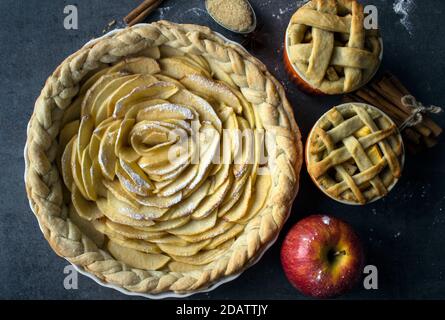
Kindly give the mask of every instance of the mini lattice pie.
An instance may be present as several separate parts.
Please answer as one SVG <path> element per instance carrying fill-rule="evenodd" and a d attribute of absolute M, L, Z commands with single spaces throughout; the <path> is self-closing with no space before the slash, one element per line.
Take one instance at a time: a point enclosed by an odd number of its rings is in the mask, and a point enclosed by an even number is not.
<path fill-rule="evenodd" d="M 341 105 L 330 110 L 320 119 L 311 131 L 307 145 L 306 156 L 308 170 L 311 177 L 321 190 L 336 200 L 352 204 L 364 204 L 378 199 L 386 195 L 393 187 L 400 176 L 403 165 L 404 150 L 401 136 L 396 126 L 391 119 L 376 108 L 363 104 L 355 103 Z"/>
<path fill-rule="evenodd" d="M 355 0 L 313 0 L 297 10 L 291 19 L 287 34 L 286 49 L 289 60 L 299 75 L 303 79 L 314 89 L 326 94 L 340 94 L 355 90 L 369 81 L 379 66 L 381 49 L 378 30 L 364 30 L 364 7 Z"/>
<path fill-rule="evenodd" d="M 36 104 L 29 128 L 27 154 L 29 165 L 26 175 L 27 192 L 46 238 L 57 253 L 104 281 L 135 292 L 156 293 L 169 291 L 192 292 L 208 286 L 221 278 L 241 271 L 248 266 L 277 235 L 287 216 L 297 190 L 302 157 L 300 134 L 282 87 L 266 70 L 262 64 L 239 47 L 230 44 L 206 28 L 192 25 L 176 25 L 165 21 L 126 29 L 88 45 L 65 60 L 48 80 Z"/>

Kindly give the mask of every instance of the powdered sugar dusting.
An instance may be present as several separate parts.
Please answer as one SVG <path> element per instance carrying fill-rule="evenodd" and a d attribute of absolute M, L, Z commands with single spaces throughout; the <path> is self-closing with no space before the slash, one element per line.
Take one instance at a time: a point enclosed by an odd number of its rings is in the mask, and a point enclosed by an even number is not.
<path fill-rule="evenodd" d="M 393 4 L 393 9 L 395 13 L 402 16 L 399 22 L 403 25 L 410 35 L 412 35 L 413 30 L 413 26 L 411 21 L 410 20 L 410 13 L 414 10 L 415 6 L 414 0 L 396 0 Z"/>
<path fill-rule="evenodd" d="M 327 225 L 330 225 L 330 218 L 327 216 L 323 216 L 322 219 L 323 223 Z"/>
<path fill-rule="evenodd" d="M 193 8 L 186 10 L 180 14 L 181 17 L 185 16 L 190 13 L 194 14 L 196 16 L 200 17 L 207 14 L 206 10 L 200 8 L 194 7 L 196 8 Z"/>
<path fill-rule="evenodd" d="M 272 16 L 273 17 L 278 20 L 284 19 L 282 18 L 288 19 L 290 15 L 294 13 L 297 9 L 304 5 L 307 1 L 308 0 L 304 0 L 302 1 L 292 1 L 288 6 L 283 8 L 279 8 L 277 13 L 273 13 Z"/>
<path fill-rule="evenodd" d="M 169 7 L 162 7 L 157 9 L 157 10 L 159 13 L 159 19 L 165 19 L 166 16 L 172 8 L 172 6 L 167 6 Z"/>

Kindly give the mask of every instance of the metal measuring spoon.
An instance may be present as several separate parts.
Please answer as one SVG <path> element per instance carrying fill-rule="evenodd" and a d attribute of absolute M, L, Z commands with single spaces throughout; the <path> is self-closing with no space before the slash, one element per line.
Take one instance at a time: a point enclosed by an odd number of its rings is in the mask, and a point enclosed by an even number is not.
<path fill-rule="evenodd" d="M 247 34 L 253 32 L 256 28 L 257 24 L 257 20 L 255 12 L 253 8 L 248 0 L 245 0 L 249 7 L 252 17 L 252 24 L 247 30 L 241 31 L 232 29 L 227 26 L 223 24 L 219 21 L 212 15 L 208 9 L 208 0 L 205 0 L 205 5 L 207 12 L 214 21 L 219 25 L 229 31 L 240 34 Z"/>

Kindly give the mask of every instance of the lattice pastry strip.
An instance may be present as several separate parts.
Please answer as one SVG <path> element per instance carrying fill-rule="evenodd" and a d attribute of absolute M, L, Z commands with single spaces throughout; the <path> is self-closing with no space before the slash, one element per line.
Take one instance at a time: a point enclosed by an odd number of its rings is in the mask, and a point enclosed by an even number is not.
<path fill-rule="evenodd" d="M 401 174 L 401 158 L 403 147 L 396 126 L 383 115 L 374 109 L 352 104 L 334 108 L 321 118 L 311 135 L 309 143 L 308 168 L 309 172 L 313 178 L 327 193 L 336 198 L 363 204 L 369 201 L 387 194 L 388 190 Z"/>
<path fill-rule="evenodd" d="M 310 84 L 326 93 L 331 94 L 353 91 L 368 80 L 379 66 L 379 56 L 381 49 L 377 30 L 364 30 L 364 17 L 363 6 L 354 0 L 313 0 L 296 11 L 291 20 L 288 36 L 288 53 L 291 61 Z"/>

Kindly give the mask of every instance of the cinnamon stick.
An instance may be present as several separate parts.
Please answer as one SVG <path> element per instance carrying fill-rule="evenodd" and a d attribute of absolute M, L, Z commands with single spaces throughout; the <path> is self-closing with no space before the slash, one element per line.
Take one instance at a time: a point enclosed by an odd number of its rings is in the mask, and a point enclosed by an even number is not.
<path fill-rule="evenodd" d="M 412 110 L 403 104 L 401 99 L 405 96 L 411 95 L 407 88 L 393 75 L 389 73 L 385 73 L 381 78 L 368 86 L 344 97 L 344 100 L 348 102 L 361 102 L 370 104 L 380 109 L 393 119 L 395 123 L 399 126 L 412 114 Z M 432 147 L 438 143 L 437 137 L 442 133 L 442 128 L 438 125 L 427 115 L 423 115 L 423 121 L 415 126 L 406 128 L 403 130 L 402 134 L 407 150 L 412 153 L 417 153 L 423 149 Z"/>
<path fill-rule="evenodd" d="M 128 14 L 124 19 L 128 26 L 130 27 L 142 21 L 151 13 L 161 4 L 163 0 L 145 0 L 137 7 Z"/>
<path fill-rule="evenodd" d="M 389 100 L 401 110 L 407 114 L 407 116 L 411 114 L 411 110 L 402 103 L 400 98 L 407 95 L 411 95 L 410 93 L 396 77 L 388 73 L 377 83 L 372 85 L 375 89 L 376 85 L 379 89 L 378 91 L 382 92 L 388 100 Z M 426 115 L 424 117 L 423 126 L 427 128 L 432 132 L 435 137 L 439 136 L 443 132 L 442 128 L 435 123 L 433 120 Z"/>

